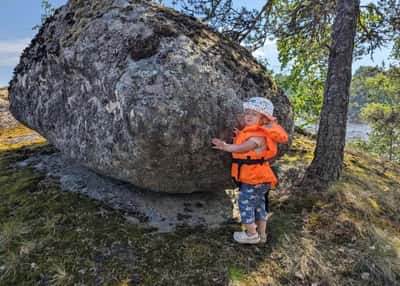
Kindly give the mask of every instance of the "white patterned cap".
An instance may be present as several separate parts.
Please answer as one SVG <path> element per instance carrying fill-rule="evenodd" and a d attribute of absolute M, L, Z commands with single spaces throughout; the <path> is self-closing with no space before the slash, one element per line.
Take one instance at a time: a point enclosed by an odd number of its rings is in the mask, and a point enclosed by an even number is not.
<path fill-rule="evenodd" d="M 258 112 L 262 114 L 272 116 L 273 114 L 274 107 L 271 101 L 265 98 L 261 97 L 252 97 L 244 102 L 243 104 L 243 108 L 246 109 L 250 109 Z"/>

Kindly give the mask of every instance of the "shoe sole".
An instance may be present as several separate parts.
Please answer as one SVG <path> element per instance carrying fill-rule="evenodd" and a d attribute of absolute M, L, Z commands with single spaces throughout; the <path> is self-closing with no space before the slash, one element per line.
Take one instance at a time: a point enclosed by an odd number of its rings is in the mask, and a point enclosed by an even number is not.
<path fill-rule="evenodd" d="M 234 239 L 237 243 L 244 244 L 256 244 L 260 243 L 260 240 L 250 241 L 244 241 L 236 240 L 234 237 Z"/>
<path fill-rule="evenodd" d="M 245 244 L 255 244 L 259 243 L 260 239 L 260 238 L 258 235 L 257 238 L 242 240 L 239 238 L 235 237 L 236 231 L 233 236 L 234 241 L 238 242 L 236 243 Z"/>

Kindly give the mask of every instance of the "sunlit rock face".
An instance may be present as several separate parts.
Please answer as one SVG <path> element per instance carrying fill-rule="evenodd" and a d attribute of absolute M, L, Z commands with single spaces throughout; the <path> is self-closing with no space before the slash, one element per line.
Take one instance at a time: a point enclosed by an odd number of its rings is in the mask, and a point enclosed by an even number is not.
<path fill-rule="evenodd" d="M 247 51 L 194 19 L 147 1 L 110 0 L 86 1 L 71 0 L 57 11 L 45 24 L 23 54 L 10 85 L 10 109 L 17 119 L 39 132 L 67 156 L 99 173 L 131 183 L 141 188 L 160 192 L 179 193 L 218 191 L 230 185 L 229 170 L 229 155 L 211 148 L 211 137 L 219 137 L 231 141 L 232 131 L 242 110 L 241 100 L 254 96 L 264 96 L 270 98 L 275 106 L 275 117 L 290 133 L 293 126 L 293 115 L 288 99 Z"/>

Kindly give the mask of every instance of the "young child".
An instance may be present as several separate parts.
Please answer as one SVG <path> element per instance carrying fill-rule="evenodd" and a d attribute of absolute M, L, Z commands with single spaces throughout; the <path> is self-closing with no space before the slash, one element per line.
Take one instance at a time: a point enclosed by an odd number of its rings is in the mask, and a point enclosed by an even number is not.
<path fill-rule="evenodd" d="M 269 189 L 277 184 L 277 179 L 269 165 L 268 160 L 277 155 L 277 143 L 284 143 L 288 141 L 288 136 L 285 130 L 278 124 L 273 116 L 273 105 L 271 101 L 265 98 L 259 97 L 253 97 L 243 103 L 244 113 L 244 120 L 245 126 L 242 130 L 234 129 L 235 136 L 233 145 L 216 138 L 212 138 L 213 148 L 232 153 L 232 165 L 231 174 L 233 179 L 238 185 L 240 190 L 238 202 L 241 219 L 246 228 L 246 231 L 238 232 L 234 232 L 234 240 L 240 243 L 251 244 L 266 242 L 266 223 L 268 216 L 266 210 Z"/>

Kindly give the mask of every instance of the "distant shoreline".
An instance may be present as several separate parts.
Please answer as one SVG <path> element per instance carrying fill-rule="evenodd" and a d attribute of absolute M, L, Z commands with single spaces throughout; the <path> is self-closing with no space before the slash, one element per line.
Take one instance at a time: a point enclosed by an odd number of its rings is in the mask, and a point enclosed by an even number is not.
<path fill-rule="evenodd" d="M 369 125 L 365 123 L 355 122 L 349 122 L 348 120 L 346 127 L 346 140 L 350 141 L 355 140 L 361 140 L 365 141 L 368 140 L 369 133 L 371 132 L 371 127 L 367 126 Z M 309 132 L 313 134 L 317 134 L 317 125 L 311 125 L 304 128 Z"/>

